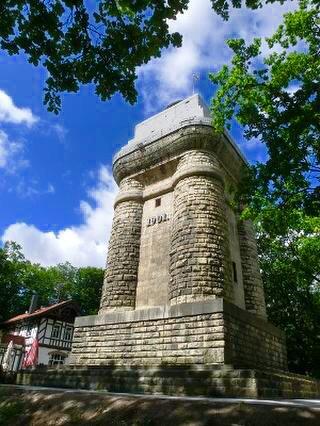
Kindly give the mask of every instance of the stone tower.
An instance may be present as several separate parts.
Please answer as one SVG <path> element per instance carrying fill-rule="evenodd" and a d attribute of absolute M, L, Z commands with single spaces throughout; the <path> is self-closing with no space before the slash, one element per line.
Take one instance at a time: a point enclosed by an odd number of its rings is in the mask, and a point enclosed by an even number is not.
<path fill-rule="evenodd" d="M 119 193 L 115 200 L 113 225 L 109 245 L 107 264 L 99 315 L 77 318 L 71 363 L 77 365 L 149 365 L 156 366 L 165 364 L 184 365 L 231 365 L 237 367 L 254 367 L 287 368 L 284 335 L 267 322 L 263 287 L 260 275 L 254 231 L 250 222 L 239 221 L 238 213 L 232 206 L 233 197 L 247 161 L 227 133 L 220 137 L 213 132 L 209 110 L 198 94 L 170 106 L 136 126 L 134 137 L 115 156 L 113 164 L 114 177 L 119 186 Z"/>
<path fill-rule="evenodd" d="M 171 306 L 184 303 L 222 298 L 263 318 L 266 314 L 263 290 L 260 276 L 254 235 L 251 224 L 239 222 L 237 215 L 230 206 L 242 169 L 247 163 L 229 136 L 219 137 L 213 135 L 209 110 L 197 94 L 186 100 L 179 102 L 136 126 L 135 137 L 114 158 L 114 176 L 120 187 L 116 201 L 100 314 L 116 311 L 132 310 L 157 306 Z"/>
<path fill-rule="evenodd" d="M 241 221 L 232 201 L 247 162 L 227 133 L 221 136 L 214 134 L 208 109 L 199 96 L 195 95 L 173 105 L 136 126 L 134 138 L 116 154 L 113 164 L 113 172 L 120 189 L 114 204 L 114 216 L 99 315 L 76 318 L 70 364 L 60 371 L 54 370 L 25 371 L 18 378 L 18 383 L 71 387 L 94 388 L 116 391 L 218 396 L 259 396 L 314 397 L 320 394 L 320 384 L 309 378 L 291 375 L 287 370 L 285 334 L 267 322 L 263 287 L 260 275 L 254 231 L 251 223 Z"/>

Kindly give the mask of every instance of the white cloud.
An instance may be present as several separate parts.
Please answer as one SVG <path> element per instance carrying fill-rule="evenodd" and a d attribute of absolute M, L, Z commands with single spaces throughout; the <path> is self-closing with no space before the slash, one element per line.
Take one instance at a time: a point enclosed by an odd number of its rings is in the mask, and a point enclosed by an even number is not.
<path fill-rule="evenodd" d="M 206 79 L 209 71 L 214 71 L 231 59 L 231 50 L 226 46 L 225 41 L 230 38 L 242 37 L 249 43 L 255 37 L 266 37 L 271 35 L 281 22 L 283 13 L 294 8 L 296 2 L 285 2 L 284 6 L 278 3 L 266 5 L 262 8 L 254 11 L 244 7 L 231 10 L 229 21 L 223 21 L 212 9 L 210 0 L 191 0 L 188 10 L 184 14 L 180 14 L 176 20 L 169 22 L 170 31 L 177 31 L 183 35 L 183 46 L 179 48 L 165 50 L 160 58 L 155 59 L 138 69 L 140 90 L 145 101 L 146 109 L 149 113 L 178 98 L 190 95 L 192 90 L 192 73 L 200 71 Z M 156 86 L 149 90 L 151 84 Z"/>
<path fill-rule="evenodd" d="M 66 134 L 67 136 L 68 131 L 64 126 L 58 123 L 56 123 L 51 126 L 52 131 L 56 134 L 60 142 L 64 142 L 65 140 Z"/>
<path fill-rule="evenodd" d="M 10 225 L 5 231 L 2 237 L 2 241 L 13 240 L 22 245 L 25 256 L 31 261 L 40 263 L 44 265 L 52 265 L 62 262 L 69 261 L 76 266 L 104 266 L 106 258 L 106 249 L 112 224 L 113 212 L 113 203 L 117 190 L 116 185 L 109 170 L 104 166 L 99 169 L 99 178 L 96 186 L 88 191 L 88 196 L 92 202 L 85 201 L 81 201 L 80 206 L 80 210 L 83 216 L 83 224 L 62 229 L 57 232 L 50 231 L 46 232 L 39 230 L 37 227 L 21 222 Z"/>
<path fill-rule="evenodd" d="M 24 144 L 22 139 L 16 140 L 5 131 L 0 128 L 0 167 L 6 174 L 14 174 L 17 170 L 30 165 L 27 159 L 23 158 Z M 4 91 L 0 89 L 0 124 L 2 125 L 8 123 L 19 125 L 23 124 L 31 128 L 39 119 L 29 108 L 20 108 L 15 105 L 11 97 Z"/>
<path fill-rule="evenodd" d="M 0 169 L 4 169 L 10 173 L 13 173 L 19 168 L 27 166 L 28 164 L 27 160 L 22 158 L 23 148 L 23 144 L 20 142 L 11 140 L 6 132 L 0 129 Z"/>
<path fill-rule="evenodd" d="M 8 192 L 14 192 L 22 199 L 33 198 L 44 195 L 53 194 L 55 193 L 55 187 L 49 182 L 46 188 L 45 188 L 39 183 L 38 179 L 32 178 L 27 178 L 27 179 L 23 176 L 19 176 L 19 180 L 17 184 L 8 189 Z"/>
<path fill-rule="evenodd" d="M 260 162 L 264 162 L 267 160 L 268 156 L 266 145 L 259 139 L 257 138 L 245 139 L 244 137 L 240 137 L 238 140 L 238 144 L 240 148 L 245 154 L 248 158 L 250 158 L 253 163 Z"/>
<path fill-rule="evenodd" d="M 8 160 L 8 158 L 10 155 L 10 151 L 8 139 L 8 136 L 4 131 L 0 130 L 0 168 L 4 168 L 7 164 Z"/>
<path fill-rule="evenodd" d="M 291 82 L 287 88 L 284 90 L 291 96 L 292 96 L 301 88 L 301 84 L 299 82 L 293 81 L 295 82 Z"/>
<path fill-rule="evenodd" d="M 11 97 L 4 91 L 0 89 L 0 122 L 5 123 L 4 122 L 16 124 L 25 124 L 30 127 L 36 123 L 40 119 L 33 114 L 30 108 L 20 108 L 15 105 Z"/>
<path fill-rule="evenodd" d="M 48 184 L 47 193 L 51 194 L 55 193 L 55 187 L 50 183 Z"/>

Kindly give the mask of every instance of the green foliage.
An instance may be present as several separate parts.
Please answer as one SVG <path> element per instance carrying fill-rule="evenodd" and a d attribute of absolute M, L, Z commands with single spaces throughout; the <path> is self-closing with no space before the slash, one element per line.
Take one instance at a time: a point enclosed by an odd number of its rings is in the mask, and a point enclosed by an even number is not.
<path fill-rule="evenodd" d="M 18 313 L 24 312 L 24 307 L 21 301 L 23 296 L 20 292 L 22 282 L 26 272 L 27 264 L 22 254 L 18 245 L 14 243 L 7 243 L 2 250 L 0 248 L 0 321 L 12 316 L 11 314 L 15 313 L 14 306 Z"/>
<path fill-rule="evenodd" d="M 101 295 L 104 272 L 104 270 L 99 268 L 91 267 L 83 267 L 78 269 L 77 274 L 77 279 L 73 289 L 73 300 L 77 301 L 80 307 L 82 307 L 82 312 L 87 315 L 92 315 L 97 313 L 99 307 Z"/>
<path fill-rule="evenodd" d="M 245 134 L 247 138 L 255 138 L 264 142 L 267 148 L 269 158 L 265 164 L 259 164 L 252 169 L 251 174 L 255 195 L 259 205 L 259 197 L 268 194 L 269 199 L 282 206 L 289 202 L 298 207 L 318 212 L 320 207 L 319 165 L 320 155 L 319 143 L 320 133 L 320 83 L 319 79 L 320 59 L 320 29 L 319 2 L 302 0 L 298 10 L 286 14 L 283 23 L 272 37 L 266 40 L 268 47 L 278 49 L 265 58 L 259 57 L 262 40 L 256 39 L 250 46 L 246 46 L 244 40 L 229 40 L 228 44 L 235 53 L 230 67 L 225 66 L 217 73 L 210 75 L 212 82 L 219 85 L 217 92 L 212 102 L 213 126 L 220 133 L 225 125 L 230 126 L 230 121 L 234 117 L 245 126 Z"/>
<path fill-rule="evenodd" d="M 271 38 L 264 40 L 256 39 L 248 47 L 242 39 L 227 41 L 234 54 L 231 65 L 225 66 L 218 72 L 209 77 L 218 88 L 211 106 L 215 130 L 222 133 L 224 126 L 230 127 L 231 121 L 235 118 L 245 127 L 245 137 L 260 140 L 267 147 L 268 157 L 264 164 L 258 163 L 245 172 L 238 201 L 246 207 L 241 215 L 254 219 L 258 230 L 258 245 L 264 282 L 269 319 L 285 331 L 287 336 L 289 366 L 293 371 L 320 376 L 320 242 L 320 195 L 319 174 L 320 146 L 319 142 L 320 130 L 320 83 L 319 79 L 320 61 L 320 2 L 313 0 L 300 0 L 297 10 L 286 14 L 282 24 Z M 264 42 L 273 51 L 267 56 L 261 58 L 261 47 Z"/>
<path fill-rule="evenodd" d="M 1 22 L 0 27 L 1 48 L 14 55 L 22 51 L 26 54 L 30 63 L 37 65 L 41 62 L 47 70 L 49 74 L 46 84 L 44 101 L 50 111 L 58 112 L 61 106 L 60 92 L 78 92 L 80 84 L 94 83 L 97 95 L 103 100 L 110 98 L 116 91 L 120 91 L 126 100 L 133 103 L 137 96 L 134 86 L 136 75 L 136 67 L 147 62 L 150 58 L 160 56 L 160 48 L 172 45 L 177 46 L 181 44 L 181 38 L 177 33 L 169 34 L 167 20 L 186 8 L 186 0 L 163 2 L 152 0 L 148 1 L 104 0 L 97 2 L 96 10 L 92 11 L 87 8 L 84 0 L 53 0 L 46 2 L 35 0 L 6 0 L 0 3 Z"/>
<path fill-rule="evenodd" d="M 262 208 L 257 217 L 258 245 L 269 320 L 285 331 L 287 340 L 288 358 L 290 371 L 312 375 L 320 377 L 320 258 L 320 218 L 307 216 L 303 211 L 294 209 L 281 212 L 278 207 L 268 203 Z"/>
<path fill-rule="evenodd" d="M 25 259 L 21 251 L 21 247 L 13 242 L 7 242 L 3 248 L 0 248 L 0 322 L 13 316 L 25 312 L 29 307 L 32 295 L 35 291 L 39 296 L 39 304 L 46 306 L 64 300 L 71 299 L 77 302 L 81 309 L 81 313 L 85 315 L 96 314 L 99 307 L 104 273 L 103 269 L 91 267 L 74 268 L 69 262 L 55 266 L 46 268 L 37 264 L 33 264 Z"/>
<path fill-rule="evenodd" d="M 190 0 L 171 0 L 167 1 L 151 0 L 100 0 L 96 2 L 96 9 L 92 4 L 88 6 L 84 0 L 1 0 L 0 5 L 0 47 L 11 55 L 23 52 L 31 63 L 36 66 L 42 64 L 48 72 L 46 83 L 44 101 L 50 111 L 57 113 L 61 107 L 60 92 L 77 92 L 81 84 L 94 84 L 96 93 L 102 100 L 108 99 L 118 90 L 130 104 L 136 101 L 137 95 L 134 84 L 136 77 L 136 67 L 148 62 L 151 58 L 160 56 L 162 48 L 181 45 L 181 34 L 169 32 L 168 20 L 176 18 L 177 14 L 186 10 Z M 241 7 L 241 0 L 212 0 L 213 9 L 224 18 L 228 17 L 229 6 Z M 246 0 L 247 7 L 254 8 L 276 0 Z"/>

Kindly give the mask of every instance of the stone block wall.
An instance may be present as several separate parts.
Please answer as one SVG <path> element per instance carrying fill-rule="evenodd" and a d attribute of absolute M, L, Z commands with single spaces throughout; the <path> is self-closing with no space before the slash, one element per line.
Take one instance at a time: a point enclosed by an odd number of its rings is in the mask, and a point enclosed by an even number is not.
<path fill-rule="evenodd" d="M 239 232 L 235 229 L 231 236 L 228 221 L 234 212 L 227 211 L 227 194 L 225 190 L 225 182 L 230 186 L 233 180 L 220 160 L 221 155 L 203 147 L 202 149 L 189 149 L 172 159 L 169 167 L 160 166 L 153 169 L 140 168 L 138 173 L 123 178 L 120 183 L 120 190 L 115 202 L 115 208 L 100 310 L 101 314 L 114 311 L 122 311 L 163 304 L 175 305 L 188 302 L 209 300 L 215 298 L 223 298 L 263 317 L 266 317 L 263 289 L 260 274 L 254 235 L 247 223 L 239 225 Z M 159 229 L 158 236 L 154 229 L 146 231 L 142 221 L 147 222 L 146 214 L 150 206 L 150 187 L 154 190 L 153 196 L 172 199 L 170 207 L 163 211 L 170 220 L 169 232 L 165 238 Z M 159 252 L 166 250 L 158 284 L 156 273 L 157 258 L 153 242 L 159 240 Z M 156 193 L 155 186 L 165 180 L 165 192 Z M 162 297 L 157 297 L 157 284 Z M 149 254 L 148 250 L 153 250 L 153 254 Z"/>
<path fill-rule="evenodd" d="M 139 366 L 167 364 L 171 365 L 213 363 L 223 364 L 224 360 L 224 342 L 222 313 L 199 315 L 176 318 L 171 318 L 132 322 L 113 323 L 92 327 L 85 327 L 77 328 L 74 335 L 72 355 L 69 363 L 80 365 L 107 365 L 113 363 L 117 365 L 135 365 Z"/>
<path fill-rule="evenodd" d="M 268 370 L 238 369 L 222 366 L 209 367 L 201 366 L 189 366 L 131 367 L 111 365 L 107 366 L 93 366 L 85 367 L 63 366 L 56 368 L 41 368 L 19 372 L 17 376 L 17 384 L 24 385 L 42 386 L 97 390 L 105 390 L 109 392 L 124 392 L 154 394 L 220 397 L 272 398 L 276 397 L 289 398 L 319 398 L 320 392 L 320 382 L 305 376 L 296 375 L 286 372 L 275 372 Z"/>
<path fill-rule="evenodd" d="M 226 216 L 223 179 L 218 161 L 212 153 L 200 151 L 188 151 L 181 158 L 173 178 L 174 192 L 174 211 L 172 221 L 170 257 L 170 268 L 169 299 L 171 304 L 210 299 L 214 297 L 224 297 L 229 300 L 233 300 L 230 269 L 230 256 Z"/>
<path fill-rule="evenodd" d="M 225 306 L 224 315 L 225 344 L 227 349 L 225 357 L 226 363 L 230 363 L 236 367 L 247 368 L 254 366 L 254 368 L 266 368 L 285 371 L 287 368 L 287 359 L 285 335 L 283 332 L 271 324 L 264 321 L 247 312 L 240 309 L 233 305 L 229 304 Z"/>
<path fill-rule="evenodd" d="M 141 224 L 143 204 L 142 203 L 142 185 L 138 182 L 132 179 L 124 179 L 120 186 L 120 191 L 116 201 L 112 229 L 109 244 L 108 256 L 100 307 L 100 314 L 106 311 L 134 309 L 135 307 L 140 245 Z"/>
<path fill-rule="evenodd" d="M 252 222 L 248 220 L 243 221 L 239 220 L 238 223 L 238 229 L 240 249 L 243 282 L 246 310 L 255 314 L 263 318 L 267 318 L 263 285 L 259 267 L 259 263 L 255 233 Z"/>
<path fill-rule="evenodd" d="M 214 365 L 232 364 L 240 367 L 250 365 L 251 369 L 260 365 L 265 368 L 286 369 L 285 350 L 283 334 L 274 327 L 262 320 L 255 323 L 254 315 L 247 313 L 242 317 L 243 311 L 221 299 L 209 301 L 182 304 L 170 307 L 165 306 L 149 309 L 78 318 L 76 323 L 72 351 L 70 358 L 70 364 L 86 366 L 93 365 L 117 365 L 134 366 L 151 365 L 155 366 L 164 365 Z M 242 320 L 240 329 L 238 326 L 240 316 Z"/>

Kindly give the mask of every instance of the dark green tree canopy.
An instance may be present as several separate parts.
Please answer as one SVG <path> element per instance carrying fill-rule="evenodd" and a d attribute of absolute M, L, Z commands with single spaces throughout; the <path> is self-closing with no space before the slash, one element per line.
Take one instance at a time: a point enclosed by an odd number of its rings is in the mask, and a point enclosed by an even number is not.
<path fill-rule="evenodd" d="M 85 267 L 77 268 L 73 266 L 68 262 L 54 266 L 48 267 L 44 267 L 38 264 L 34 264 L 24 258 L 20 246 L 13 242 L 7 242 L 0 250 L 0 322 L 1 322 L 15 315 L 25 312 L 29 307 L 32 295 L 35 291 L 39 297 L 39 304 L 46 306 L 64 300 L 72 299 L 78 303 L 81 310 L 81 314 L 85 315 L 96 314 L 98 310 L 100 301 L 103 280 L 104 270 L 99 268 L 91 267 Z"/>
<path fill-rule="evenodd" d="M 46 82 L 44 101 L 50 111 L 58 112 L 61 107 L 60 93 L 65 92 L 77 92 L 81 84 L 94 84 L 96 93 L 102 100 L 109 99 L 115 92 L 120 92 L 128 102 L 135 103 L 137 95 L 135 87 L 136 68 L 161 54 L 161 49 L 170 45 L 177 46 L 181 45 L 181 35 L 169 32 L 168 20 L 175 19 L 178 13 L 186 10 L 190 0 L 100 0 L 96 2 L 96 9 L 92 9 L 92 4 L 83 0 L 1 0 L 0 5 L 0 47 L 11 55 L 23 52 L 31 63 L 37 65 L 42 64 L 47 70 L 49 75 Z M 213 9 L 227 19 L 229 7 L 241 7 L 241 0 L 212 0 Z M 274 0 L 246 0 L 247 7 L 256 8 Z"/>
<path fill-rule="evenodd" d="M 320 3 L 316 0 L 301 0 L 296 10 L 286 14 L 282 24 L 271 38 L 265 40 L 270 51 L 266 57 L 261 55 L 262 39 L 257 39 L 249 46 L 243 39 L 229 40 L 228 44 L 234 52 L 230 66 L 225 65 L 219 72 L 210 74 L 211 81 L 218 87 L 211 105 L 214 126 L 217 132 L 223 131 L 224 126 L 230 127 L 233 119 L 237 120 L 245 127 L 245 135 L 248 139 L 257 138 L 265 145 L 268 155 L 265 163 L 258 163 L 245 174 L 238 201 L 246 207 L 241 215 L 254 219 L 257 229 L 258 245 L 269 320 L 286 332 L 289 367 L 294 371 L 319 376 L 320 348 L 320 143 L 320 73 Z"/>
<path fill-rule="evenodd" d="M 252 171 L 253 191 L 246 192 L 250 197 L 254 194 L 258 206 L 262 197 L 266 197 L 280 207 L 302 208 L 309 214 L 318 214 L 320 207 L 320 82 L 319 76 L 320 64 L 320 3 L 315 0 L 300 0 L 298 9 L 285 15 L 283 23 L 272 37 L 266 40 L 268 47 L 278 49 L 261 59 L 261 39 L 257 39 L 248 47 L 243 39 L 229 40 L 228 44 L 234 52 L 231 66 L 225 66 L 217 73 L 210 75 L 211 80 L 219 86 L 212 103 L 213 123 L 217 131 L 221 131 L 225 125 L 230 125 L 230 121 L 234 116 L 245 128 L 245 137 L 250 138 L 257 138 L 265 144 L 268 152 L 268 158 L 265 164 L 258 164 Z"/>

